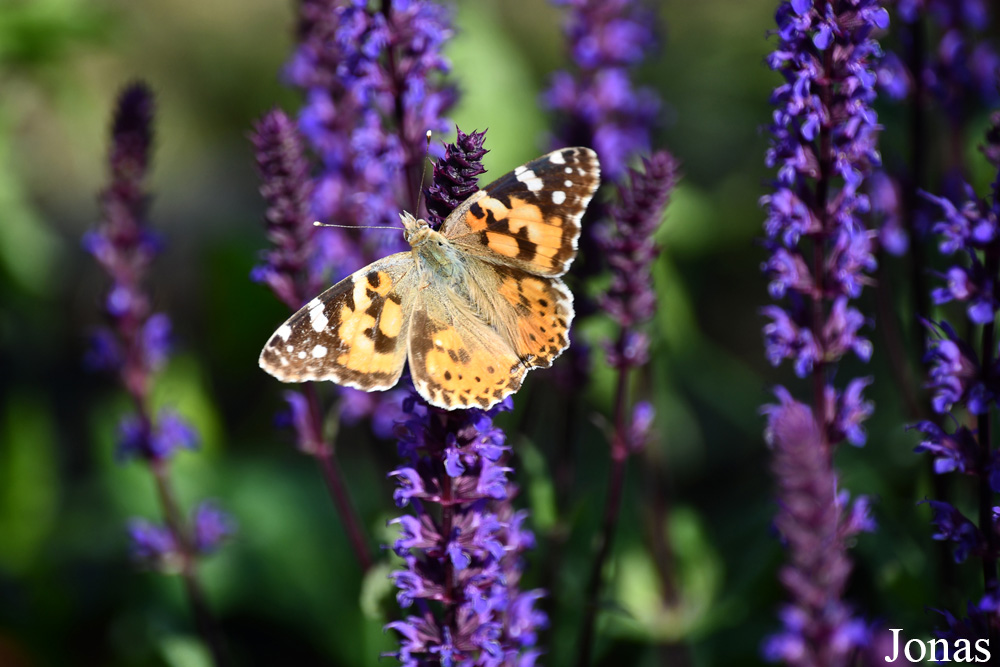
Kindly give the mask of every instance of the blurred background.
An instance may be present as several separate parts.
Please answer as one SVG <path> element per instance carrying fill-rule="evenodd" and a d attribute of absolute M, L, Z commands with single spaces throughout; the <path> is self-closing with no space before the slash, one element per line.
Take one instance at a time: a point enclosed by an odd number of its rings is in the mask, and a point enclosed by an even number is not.
<path fill-rule="evenodd" d="M 130 561 L 124 523 L 130 516 L 159 516 L 149 469 L 114 462 L 115 426 L 129 403 L 114 379 L 84 370 L 87 333 L 102 323 L 100 300 L 107 278 L 81 247 L 80 237 L 98 221 L 97 191 L 105 184 L 107 140 L 113 101 L 124 84 L 141 77 L 157 94 L 150 220 L 166 241 L 149 281 L 156 307 L 173 319 L 177 351 L 155 385 L 155 401 L 173 406 L 200 430 L 201 451 L 180 453 L 170 468 L 184 507 L 211 497 L 235 516 L 239 534 L 200 568 L 207 595 L 233 651 L 245 664 L 372 665 L 395 645 L 380 607 L 392 593 L 385 565 L 362 578 L 313 461 L 295 451 L 291 432 L 274 426 L 283 387 L 256 367 L 259 349 L 287 313 L 267 289 L 247 279 L 264 245 L 263 211 L 248 133 L 259 115 L 278 105 L 294 115 L 302 100 L 278 79 L 293 45 L 293 0 L 97 0 L 2 0 L 0 18 L 0 665 L 206 665 L 179 580 L 139 570 Z M 784 596 L 775 576 L 783 554 L 770 525 L 775 508 L 759 409 L 777 382 L 797 387 L 787 368 L 772 370 L 763 359 L 760 307 L 769 301 L 760 271 L 761 197 L 771 176 L 763 165 L 771 90 L 779 81 L 764 63 L 776 3 L 772 0 L 660 2 L 666 39 L 635 77 L 658 90 L 666 105 L 654 145 L 672 150 L 684 172 L 659 237 L 664 249 L 654 271 L 660 302 L 653 330 L 653 360 L 640 385 L 657 408 L 656 441 L 631 464 L 597 655 L 603 665 L 752 665 L 760 662 L 760 641 L 780 626 L 775 613 Z M 883 338 L 874 331 L 875 355 L 867 369 L 845 364 L 844 377 L 870 372 L 876 409 L 865 448 L 840 447 L 837 460 L 844 489 L 872 496 L 879 530 L 857 540 L 849 599 L 868 618 L 926 637 L 937 620 L 928 607 L 962 607 L 977 589 L 941 585 L 942 554 L 930 537 L 927 463 L 918 456 L 886 364 Z M 447 48 L 462 95 L 453 118 L 465 131 L 488 128 L 487 180 L 545 151 L 550 119 L 537 102 L 553 71 L 567 64 L 560 9 L 533 0 L 457 2 L 456 35 Z M 517 455 L 517 475 L 538 539 L 525 582 L 551 591 L 545 665 L 571 665 L 595 530 L 604 498 L 608 450 L 598 417 L 609 415 L 612 377 L 596 351 L 597 373 L 578 432 L 577 475 L 564 521 L 570 530 L 559 572 L 546 570 L 548 531 L 553 530 L 552 451 L 543 434 L 522 429 L 523 409 L 501 419 Z M 386 477 L 396 449 L 363 425 L 341 428 L 336 444 L 355 504 L 373 543 L 391 544 L 392 484 Z M 905 157 L 899 109 L 881 109 L 886 163 Z M 652 554 L 650 534 L 672 546 L 674 601 L 662 603 L 662 566 Z M 972 156 L 988 120 L 986 109 L 974 113 L 965 140 Z M 974 159 L 973 181 L 984 194 L 991 175 Z M 598 321 L 587 334 L 596 338 L 611 329 Z M 888 260 L 885 271 L 905 273 L 899 260 Z"/>

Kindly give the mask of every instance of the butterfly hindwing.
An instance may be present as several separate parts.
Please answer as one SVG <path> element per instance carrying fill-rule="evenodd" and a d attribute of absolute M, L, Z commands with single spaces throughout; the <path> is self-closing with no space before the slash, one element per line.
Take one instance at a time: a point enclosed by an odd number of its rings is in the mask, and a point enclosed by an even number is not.
<path fill-rule="evenodd" d="M 429 403 L 447 409 L 476 407 L 489 408 L 518 389 L 528 368 L 504 337 L 469 310 L 461 301 L 447 298 L 430 287 L 419 295 L 414 306 L 409 339 L 409 360 L 410 372 L 415 388 Z"/>
<path fill-rule="evenodd" d="M 533 275 L 519 268 L 507 266 L 496 266 L 493 275 L 498 279 L 493 307 L 500 315 L 500 319 L 508 321 L 509 338 L 513 341 L 517 353 L 532 367 L 548 368 L 569 344 L 569 331 L 574 315 L 572 294 L 560 279 Z"/>
<path fill-rule="evenodd" d="M 473 255 L 494 263 L 512 265 L 537 275 L 558 276 L 566 272 L 575 257 L 582 216 L 599 184 L 600 170 L 596 154 L 590 148 L 574 147 L 554 151 L 515 169 L 474 194 L 445 220 L 440 231 L 456 245 Z"/>
<path fill-rule="evenodd" d="M 367 391 L 392 388 L 400 377 L 406 358 L 406 343 L 416 290 L 416 271 L 411 252 L 389 255 L 352 274 L 309 302 L 276 331 L 262 351 L 259 361 L 262 368 L 284 382 L 328 380 Z"/>

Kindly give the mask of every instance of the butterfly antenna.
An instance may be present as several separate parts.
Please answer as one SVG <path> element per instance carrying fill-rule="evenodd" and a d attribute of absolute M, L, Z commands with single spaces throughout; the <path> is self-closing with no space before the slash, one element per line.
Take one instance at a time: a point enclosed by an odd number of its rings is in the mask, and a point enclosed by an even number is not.
<path fill-rule="evenodd" d="M 422 169 L 420 184 L 418 191 L 418 196 L 415 213 L 419 215 L 424 198 L 424 185 L 426 174 L 426 169 Z M 427 130 L 426 137 L 425 158 L 433 170 L 433 162 L 430 161 L 429 151 L 432 135 L 432 130 Z"/>
<path fill-rule="evenodd" d="M 403 227 L 387 226 L 388 225 L 372 226 L 346 225 L 341 225 L 325 223 L 318 221 L 314 221 L 312 226 L 319 227 L 341 228 L 346 229 L 369 229 L 402 231 Z"/>

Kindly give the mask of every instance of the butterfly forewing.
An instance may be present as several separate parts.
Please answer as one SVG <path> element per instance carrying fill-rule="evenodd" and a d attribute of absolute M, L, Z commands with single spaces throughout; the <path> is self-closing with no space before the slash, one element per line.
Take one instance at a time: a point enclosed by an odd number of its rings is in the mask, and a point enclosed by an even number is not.
<path fill-rule="evenodd" d="M 405 252 L 386 257 L 354 273 L 309 302 L 276 331 L 262 351 L 259 361 L 262 368 L 284 382 L 331 380 L 343 385 L 371 391 L 391 388 L 399 380 L 406 358 L 406 343 L 416 290 L 416 270 L 411 253 Z"/>
<path fill-rule="evenodd" d="M 449 216 L 442 226 L 441 233 L 470 254 L 495 263 L 511 265 L 538 275 L 559 276 L 567 271 L 576 254 L 581 218 L 599 184 L 600 169 L 596 154 L 588 148 L 574 147 L 557 150 L 530 162 L 503 176 L 472 196 Z"/>

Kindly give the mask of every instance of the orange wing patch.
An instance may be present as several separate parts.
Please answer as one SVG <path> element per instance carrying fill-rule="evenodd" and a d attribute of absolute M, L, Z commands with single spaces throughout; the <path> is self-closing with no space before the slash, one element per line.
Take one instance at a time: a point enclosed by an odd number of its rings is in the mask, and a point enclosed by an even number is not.
<path fill-rule="evenodd" d="M 516 332 L 514 338 L 518 355 L 532 367 L 548 367 L 569 345 L 568 333 L 574 314 L 571 294 L 560 281 L 536 277 L 529 274 L 507 269 L 503 271 L 502 281 L 498 290 L 499 294 L 514 311 L 513 321 Z"/>
<path fill-rule="evenodd" d="M 489 408 L 519 388 L 524 375 L 528 369 L 496 332 L 481 323 L 466 319 L 458 319 L 449 324 L 436 313 L 432 316 L 425 310 L 417 308 L 413 316 L 409 352 L 410 371 L 416 389 L 432 403 L 450 409 L 457 407 L 474 407 Z"/>

